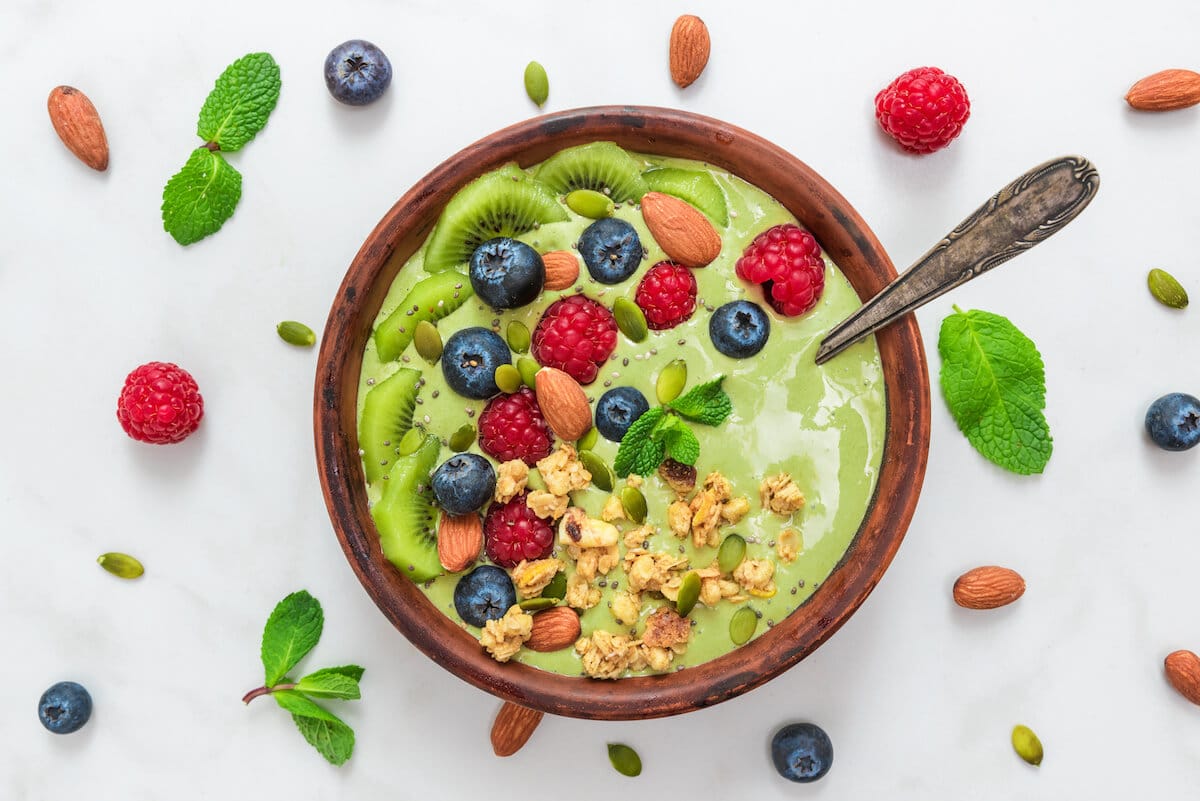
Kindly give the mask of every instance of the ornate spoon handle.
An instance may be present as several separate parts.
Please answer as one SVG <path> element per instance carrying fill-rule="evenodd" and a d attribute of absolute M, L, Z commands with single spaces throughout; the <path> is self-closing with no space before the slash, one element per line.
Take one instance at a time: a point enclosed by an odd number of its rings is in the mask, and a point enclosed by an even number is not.
<path fill-rule="evenodd" d="M 1051 236 L 1076 217 L 1091 201 L 1099 187 L 1099 174 L 1087 159 L 1077 156 L 1066 156 L 1045 163 L 1027 172 L 1003 188 L 939 242 L 908 270 L 829 332 L 818 351 L 815 362 L 822 364 L 855 342 L 950 290 L 1001 264 Z"/>

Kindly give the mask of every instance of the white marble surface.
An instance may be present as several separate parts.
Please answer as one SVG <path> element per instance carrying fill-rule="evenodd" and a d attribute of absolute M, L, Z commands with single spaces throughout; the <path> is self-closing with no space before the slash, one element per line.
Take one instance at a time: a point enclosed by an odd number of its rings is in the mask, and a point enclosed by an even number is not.
<path fill-rule="evenodd" d="M 1200 391 L 1197 309 L 1174 313 L 1153 303 L 1143 284 L 1147 269 L 1165 267 L 1200 295 L 1196 232 L 1200 216 L 1200 110 L 1155 116 L 1130 113 L 1121 98 L 1133 80 L 1164 67 L 1200 67 L 1200 6 L 1189 0 L 1081 5 L 1019 0 L 968 9 L 963 3 L 653 3 L 473 2 L 205 2 L 6 0 L 0 7 L 0 221 L 0 334 L 4 363 L 0 584 L 0 799 L 334 799 L 579 797 L 905 799 L 1186 798 L 1200 788 L 1200 712 L 1166 686 L 1160 662 L 1174 648 L 1200 649 L 1195 580 L 1200 551 L 1194 498 L 1200 454 L 1165 454 L 1147 443 L 1140 424 L 1147 404 L 1165 391 Z M 970 449 L 935 391 L 931 456 L 923 496 L 904 546 L 872 598 L 826 646 L 788 673 L 745 697 L 681 718 L 629 724 L 547 719 L 526 750 L 506 761 L 493 758 L 486 733 L 498 702 L 439 669 L 391 628 L 358 585 L 333 536 L 316 479 L 310 417 L 315 353 L 282 346 L 272 327 L 286 317 L 320 325 L 355 249 L 392 202 L 434 164 L 484 134 L 536 112 L 522 92 L 521 69 L 533 57 L 550 71 L 550 110 L 610 102 L 672 105 L 726 119 L 774 140 L 814 166 L 857 206 L 900 266 L 908 264 L 1002 184 L 1043 159 L 1074 151 L 1093 159 L 1103 176 L 1098 200 L 1060 236 L 918 314 L 934 370 L 938 324 L 953 303 L 1005 313 L 1038 343 L 1046 360 L 1055 454 L 1042 477 L 1004 474 Z M 237 215 L 215 236 L 184 250 L 159 229 L 160 187 L 195 147 L 194 118 L 216 74 L 236 56 L 268 49 L 282 65 L 283 95 L 266 131 L 230 160 L 245 174 Z M 362 663 L 365 701 L 338 706 L 359 736 L 354 759 L 340 770 L 323 763 L 273 704 L 238 702 L 261 679 L 257 647 L 263 620 L 278 598 L 304 586 L 324 603 L 327 631 L 307 664 Z M 964 135 L 946 151 L 921 159 L 901 154 L 875 130 L 873 94 L 899 72 L 928 62 L 960 76 L 974 104 Z M 125 438 L 112 414 L 125 372 L 152 358 L 178 361 L 198 377 L 207 405 L 202 430 L 181 446 L 154 449 Z M 373 39 L 392 57 L 397 77 L 384 101 L 362 111 L 337 106 L 324 90 L 320 65 L 332 45 L 355 36 Z M 67 155 L 46 120 L 45 97 L 60 82 L 80 86 L 100 108 L 113 150 L 110 171 L 96 175 Z M 804 788 L 779 779 L 768 764 L 767 741 L 777 725 L 802 718 L 821 723 L 835 742 L 835 768 L 822 783 Z M 1027 596 L 1007 610 L 973 615 L 952 605 L 949 585 L 962 570 L 985 562 L 1014 566 L 1029 580 Z M 671 21 L 686 10 L 706 18 L 715 46 L 707 73 L 685 92 L 668 81 L 665 48 Z M 97 711 L 82 733 L 55 738 L 38 725 L 34 704 L 46 685 L 69 677 L 91 688 Z M 1015 722 L 1032 725 L 1047 746 L 1040 770 L 1019 762 L 1007 741 Z M 94 564 L 105 550 L 130 551 L 148 566 L 143 580 L 121 583 Z M 646 771 L 633 781 L 611 771 L 604 742 L 625 741 L 640 750 Z"/>

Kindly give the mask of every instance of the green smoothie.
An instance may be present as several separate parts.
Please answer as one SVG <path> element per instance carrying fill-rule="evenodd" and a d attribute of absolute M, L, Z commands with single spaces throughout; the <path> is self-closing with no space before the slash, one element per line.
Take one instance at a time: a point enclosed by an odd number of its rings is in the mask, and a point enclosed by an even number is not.
<path fill-rule="evenodd" d="M 720 256 L 708 266 L 693 271 L 698 284 L 698 307 L 690 320 L 668 331 L 654 332 L 638 344 L 619 334 L 617 348 L 594 383 L 584 388 L 593 404 L 608 387 L 633 386 L 655 405 L 655 376 L 673 358 L 686 361 L 689 388 L 723 374 L 734 412 L 720 427 L 693 426 L 702 448 L 696 466 L 700 484 L 710 471 L 719 471 L 731 482 L 734 495 L 750 499 L 751 512 L 736 525 L 721 528 L 721 537 L 735 531 L 747 540 L 746 558 L 774 561 L 776 593 L 770 598 L 752 597 L 738 604 L 723 600 L 713 609 L 698 603 L 689 616 L 694 622 L 686 653 L 674 657 L 672 670 L 702 663 L 734 650 L 728 624 L 735 610 L 748 606 L 758 614 L 757 637 L 804 602 L 842 559 L 859 528 L 875 490 L 885 434 L 885 389 L 879 353 L 873 337 L 858 343 L 823 367 L 813 360 L 824 333 L 861 304 L 856 293 L 827 256 L 825 290 L 814 310 L 795 318 L 780 316 L 763 301 L 762 290 L 736 278 L 735 262 L 755 236 L 776 224 L 797 222 L 776 200 L 740 179 L 701 162 L 633 154 L 646 164 L 710 171 L 726 194 L 730 215 L 728 227 L 716 226 L 724 241 Z M 473 298 L 438 324 L 443 337 L 468 326 L 486 326 L 503 335 L 510 320 L 521 320 L 532 332 L 543 310 L 558 298 L 581 291 L 609 307 L 617 297 L 632 297 L 644 272 L 667 257 L 654 240 L 635 205 L 619 204 L 614 214 L 635 226 L 648 254 L 636 274 L 617 286 L 594 283 L 583 266 L 576 286 L 561 292 L 545 292 L 527 307 L 498 313 Z M 358 393 L 359 418 L 367 391 L 401 367 L 421 369 L 424 380 L 414 422 L 445 441 L 465 422 L 475 422 L 486 401 L 465 400 L 447 387 L 440 368 L 425 363 L 410 344 L 399 360 L 381 364 L 371 338 L 365 351 Z M 771 318 L 770 338 L 758 355 L 737 361 L 714 350 L 707 331 L 712 309 L 741 298 L 761 304 Z M 694 548 L 691 537 L 676 539 L 667 526 L 666 509 L 677 496 L 655 474 L 641 486 L 649 509 L 646 521 L 659 529 L 649 540 L 649 550 L 686 554 L 691 568 L 706 568 L 716 559 L 717 548 Z M 600 629 L 638 635 L 642 627 L 621 626 L 608 607 L 613 595 L 627 584 L 620 564 L 603 579 L 601 603 L 581 613 L 582 637 Z M 571 249 L 591 220 L 569 211 L 569 221 L 547 224 L 518 237 L 541 253 Z M 803 509 L 787 517 L 761 508 L 759 482 L 786 470 L 807 497 Z M 407 261 L 387 295 L 376 324 L 387 318 L 417 281 L 425 277 L 422 248 Z M 549 654 L 522 649 L 514 660 L 566 675 L 581 675 L 580 657 L 569 647 Z M 444 575 L 422 585 L 432 603 L 478 638 L 480 631 L 461 622 L 451 598 L 460 575 Z M 803 545 L 796 561 L 785 563 L 775 554 L 778 534 L 789 527 L 801 531 Z M 571 503 L 598 519 L 609 494 L 592 486 L 571 495 Z M 593 450 L 611 466 L 619 445 L 601 438 Z M 643 601 L 642 618 L 670 602 L 660 598 Z M 556 553 L 572 571 L 572 560 L 556 547 Z M 372 503 L 379 498 L 379 487 L 367 487 Z M 634 526 L 626 520 L 616 522 L 622 533 Z M 439 463 L 451 454 L 444 448 Z"/>

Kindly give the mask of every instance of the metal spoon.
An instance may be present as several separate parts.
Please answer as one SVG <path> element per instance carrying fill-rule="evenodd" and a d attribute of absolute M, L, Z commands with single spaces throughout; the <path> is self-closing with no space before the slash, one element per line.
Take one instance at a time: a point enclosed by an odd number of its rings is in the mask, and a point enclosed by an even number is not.
<path fill-rule="evenodd" d="M 904 273 L 830 331 L 819 348 L 815 362 L 821 365 L 854 343 L 935 298 L 1020 254 L 1062 229 L 1090 203 L 1099 188 L 1099 173 L 1087 159 L 1077 156 L 1064 156 L 1035 167 L 1007 185 L 952 231 Z"/>

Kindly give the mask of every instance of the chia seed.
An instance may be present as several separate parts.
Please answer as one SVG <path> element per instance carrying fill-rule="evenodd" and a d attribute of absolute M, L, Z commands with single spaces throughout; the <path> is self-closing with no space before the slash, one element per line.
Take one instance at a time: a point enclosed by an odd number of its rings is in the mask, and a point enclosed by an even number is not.
<path fill-rule="evenodd" d="M 797 588 L 793 587 L 790 592 L 791 592 L 792 595 L 796 595 L 797 593 Z"/>
<path fill-rule="evenodd" d="M 801 588 L 805 587 L 805 581 L 804 579 L 800 579 L 797 586 Z"/>
<path fill-rule="evenodd" d="M 652 348 L 649 352 L 651 356 L 657 356 L 658 352 L 656 348 Z"/>
<path fill-rule="evenodd" d="M 774 623 L 774 621 L 770 619 L 769 618 L 766 622 L 766 623 L 768 627 L 769 628 L 773 627 Z"/>
<path fill-rule="evenodd" d="M 466 411 L 467 415 L 469 418 L 473 418 L 475 414 L 475 409 L 469 407 Z"/>
<path fill-rule="evenodd" d="M 439 397 L 440 393 L 440 391 L 439 390 L 435 390 L 431 393 L 431 397 L 435 399 Z"/>
<path fill-rule="evenodd" d="M 767 543 L 768 547 L 772 548 L 776 547 L 776 543 L 777 544 L 775 540 L 772 540 Z"/>
<path fill-rule="evenodd" d="M 373 386 L 375 383 L 375 379 L 373 378 L 368 378 L 365 383 L 369 386 Z"/>
<path fill-rule="evenodd" d="M 622 364 L 623 366 L 627 366 L 629 365 L 629 361 L 628 357 L 626 357 L 622 359 Z M 373 382 L 372 378 L 368 383 Z"/>
<path fill-rule="evenodd" d="M 431 423 L 431 417 L 428 415 L 424 415 L 423 418 L 424 422 L 427 424 Z"/>
<path fill-rule="evenodd" d="M 678 345 L 682 346 L 686 345 L 686 339 L 680 338 L 677 342 Z"/>
<path fill-rule="evenodd" d="M 762 612 L 758 610 L 754 610 L 757 619 L 761 619 L 763 617 Z"/>
<path fill-rule="evenodd" d="M 406 355 L 402 357 L 402 361 L 405 363 L 409 363 L 411 358 Z"/>
<path fill-rule="evenodd" d="M 418 397 L 415 399 L 417 404 L 422 405 L 423 405 L 424 401 L 421 397 Z"/>
<path fill-rule="evenodd" d="M 603 588 L 607 586 L 607 582 L 605 579 L 601 579 L 597 582 L 599 587 Z"/>
<path fill-rule="evenodd" d="M 613 382 L 610 380 L 605 380 L 603 384 L 604 387 L 611 387 Z"/>

